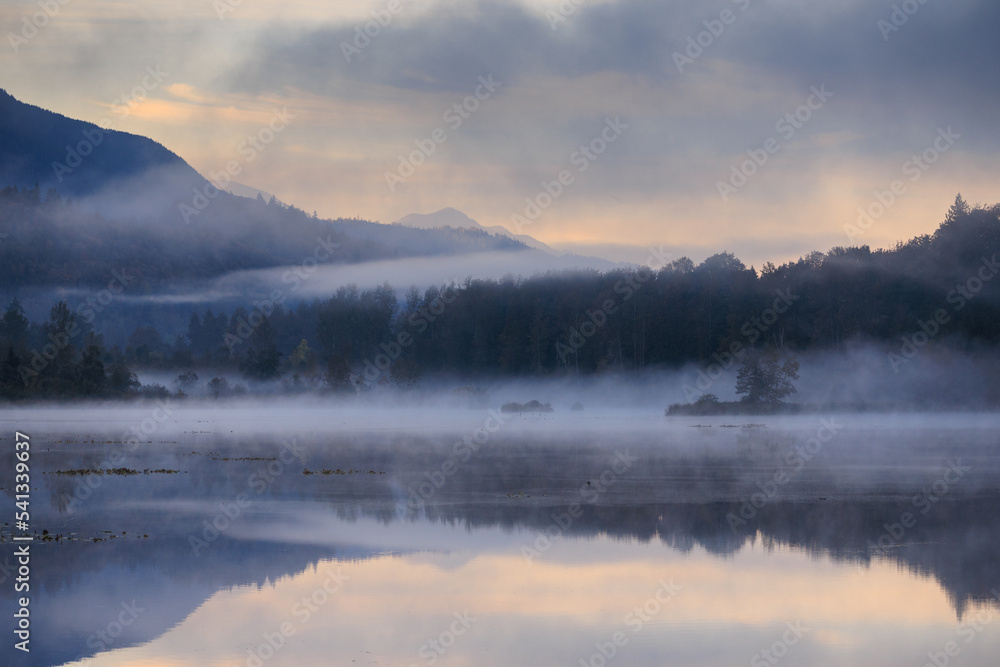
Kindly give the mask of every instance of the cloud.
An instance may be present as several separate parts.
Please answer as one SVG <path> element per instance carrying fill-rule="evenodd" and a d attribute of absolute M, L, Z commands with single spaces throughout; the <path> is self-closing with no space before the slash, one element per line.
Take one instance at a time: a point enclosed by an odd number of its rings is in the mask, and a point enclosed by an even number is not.
<path fill-rule="evenodd" d="M 345 95 L 344 82 L 375 84 L 404 90 L 465 92 L 480 74 L 493 73 L 513 87 L 542 76 L 574 80 L 606 72 L 643 79 L 635 83 L 682 91 L 687 77 L 725 75 L 723 63 L 740 64 L 749 89 L 755 80 L 783 82 L 783 90 L 804 90 L 824 82 L 837 91 L 852 121 L 876 125 L 884 131 L 864 133 L 868 136 L 897 136 L 919 121 L 980 126 L 991 119 L 988 109 L 969 100 L 996 100 L 1000 58 L 1000 43 L 994 37 L 1000 24 L 1000 5 L 980 0 L 924 4 L 886 41 L 876 22 L 891 19 L 892 7 L 850 1 L 832 9 L 820 2 L 791 3 L 781 0 L 742 2 L 714 3 L 714 7 L 697 2 L 664 3 L 641 0 L 584 4 L 553 31 L 543 13 L 523 5 L 481 0 L 465 3 L 439 2 L 420 12 L 402 12 L 348 63 L 340 46 L 351 43 L 357 24 L 345 23 L 308 27 L 274 24 L 261 34 L 251 54 L 226 76 L 231 87 L 250 92 L 296 88 L 333 96 Z M 733 12 L 734 20 L 683 73 L 678 72 L 671 54 L 685 50 L 688 36 L 695 37 L 725 9 Z"/>
<path fill-rule="evenodd" d="M 347 61 L 342 49 L 387 2 L 374 0 L 352 5 L 301 0 L 282 3 L 244 3 L 220 22 L 205 2 L 185 0 L 176 5 L 139 4 L 135 12 L 114 14 L 112 2 L 89 8 L 72 4 L 18 56 L 0 52 L 12 95 L 96 123 L 111 102 L 134 87 L 145 65 L 162 65 L 172 76 L 125 120 L 121 129 L 151 136 L 205 172 L 219 169 L 272 105 L 289 105 L 297 121 L 240 179 L 309 211 L 392 221 L 410 212 L 455 206 L 486 224 L 504 224 L 565 167 L 572 152 L 593 138 L 607 117 L 621 116 L 632 127 L 527 231 L 545 242 L 660 244 L 731 251 L 758 259 L 772 247 L 775 262 L 808 252 L 817 238 L 835 241 L 876 189 L 886 189 L 907 159 L 928 147 L 939 127 L 953 127 L 963 138 L 862 241 L 880 246 L 934 229 L 957 190 L 973 201 L 993 202 L 1000 135 L 995 129 L 1000 63 L 1000 4 L 986 0 L 926 1 L 885 39 L 878 21 L 892 21 L 893 3 L 812 0 L 586 1 L 553 29 L 546 14 L 559 8 L 555 0 L 400 1 L 401 10 Z M 504 85 L 395 192 L 387 190 L 384 174 L 443 122 L 442 113 L 473 91 L 479 77 L 491 74 Z M 776 133 L 776 123 L 805 102 L 812 86 L 822 85 L 835 94 L 737 195 L 723 202 L 716 188 L 734 165 Z M 689 37 L 704 42 L 703 52 L 679 72 L 672 54 L 686 51 Z M 708 31 L 726 9 L 733 19 L 717 37 Z"/>

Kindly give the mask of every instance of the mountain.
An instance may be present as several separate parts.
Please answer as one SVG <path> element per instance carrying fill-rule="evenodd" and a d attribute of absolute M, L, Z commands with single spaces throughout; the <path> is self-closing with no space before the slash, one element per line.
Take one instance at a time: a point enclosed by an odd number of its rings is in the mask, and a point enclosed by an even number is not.
<path fill-rule="evenodd" d="M 461 281 L 468 277 L 498 278 L 507 274 L 527 276 L 571 269 L 611 270 L 620 266 L 601 259 L 564 255 L 527 236 L 517 236 L 500 227 L 485 228 L 452 208 L 436 216 L 409 217 L 408 224 L 386 224 L 356 219 L 320 219 L 270 197 L 263 190 L 234 185 L 233 193 L 217 190 L 178 155 L 148 138 L 111 130 L 18 101 L 6 92 L 0 92 L 0 302 L 18 297 L 32 316 L 45 313 L 56 299 L 81 303 L 109 285 L 120 287 L 116 275 L 129 275 L 126 293 L 101 312 L 103 330 L 129 328 L 110 324 L 117 316 L 130 327 L 136 317 L 171 329 L 187 321 L 192 303 L 231 308 L 277 291 L 299 299 L 325 298 L 342 286 L 358 282 L 363 288 L 384 284 L 429 286 Z M 308 280 L 308 287 L 294 294 L 291 289 Z"/>
<path fill-rule="evenodd" d="M 231 194 L 241 197 L 253 199 L 260 197 L 266 202 L 270 203 L 275 202 L 287 207 L 287 203 L 283 202 L 267 191 L 261 190 L 235 181 L 231 181 L 224 189 Z"/>
<path fill-rule="evenodd" d="M 310 275 L 319 261 L 325 267 L 378 261 L 489 253 L 534 252 L 511 239 L 493 237 L 483 230 L 453 229 L 421 230 L 350 219 L 324 220 L 311 217 L 293 206 L 219 193 L 187 224 L 174 204 L 140 219 L 130 215 L 115 216 L 55 197 L 43 197 L 38 189 L 22 190 L 10 185 L 0 191 L 0 297 L 17 297 L 17 289 L 53 287 L 66 288 L 103 287 L 124 267 L 139 276 L 132 289 L 147 293 L 252 270 L 296 267 L 301 275 Z"/>
<path fill-rule="evenodd" d="M 448 227 L 459 229 L 473 229 L 484 230 L 496 235 L 504 236 L 518 241 L 531 248 L 537 249 L 557 257 L 565 254 L 527 235 L 520 235 L 512 233 L 502 226 L 484 226 L 460 211 L 449 207 L 430 214 L 409 214 L 392 224 L 423 229 L 438 229 Z"/>
<path fill-rule="evenodd" d="M 147 190 L 151 184 L 181 192 L 190 192 L 190 188 L 204 184 L 206 180 L 180 157 L 151 139 L 115 130 L 106 129 L 92 123 L 73 119 L 17 100 L 4 90 L 0 90 L 0 184 L 31 188 L 37 183 L 43 192 L 55 187 L 62 196 L 81 198 L 106 193 L 118 194 L 139 188 Z"/>
<path fill-rule="evenodd" d="M 148 138 L 108 129 L 27 104 L 0 89 L 0 290 L 7 299 L 23 287 L 104 287 L 123 266 L 138 274 L 144 291 L 246 270 L 293 266 L 321 257 L 329 264 L 348 264 L 401 258 L 528 250 L 523 244 L 473 229 L 411 229 L 354 219 L 320 220 L 253 188 L 233 185 L 236 195 L 217 191 L 181 157 Z"/>

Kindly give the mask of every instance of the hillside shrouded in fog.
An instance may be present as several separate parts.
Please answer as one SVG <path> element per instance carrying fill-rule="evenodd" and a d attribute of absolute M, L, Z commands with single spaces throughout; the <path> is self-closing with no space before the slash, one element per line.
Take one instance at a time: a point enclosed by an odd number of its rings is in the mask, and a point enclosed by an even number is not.
<path fill-rule="evenodd" d="M 0 490 L 0 667 L 292 667 L 378 665 L 409 667 L 795 667 L 995 667 L 1000 646 L 1000 141 L 997 125 L 1000 7 L 996 0 L 715 0 L 169 0 L 16 0 L 0 3 Z"/>
<path fill-rule="evenodd" d="M 118 396 L 130 390 L 126 367 L 158 373 L 198 371 L 209 377 L 241 374 L 247 381 L 287 380 L 293 392 L 307 389 L 353 391 L 379 381 L 415 388 L 421 378 L 567 377 L 593 374 L 629 375 L 691 366 L 732 370 L 738 356 L 759 348 L 800 355 L 851 353 L 856 362 L 863 347 L 884 374 L 907 383 L 922 363 L 943 369 L 948 357 L 983 360 L 962 388 L 940 379 L 938 398 L 946 404 L 996 405 L 1000 388 L 991 380 L 992 351 L 1000 343 L 1000 284 L 991 280 L 999 269 L 993 249 L 1000 249 L 1000 206 L 970 208 L 959 196 L 935 234 L 915 238 L 887 250 L 843 246 L 778 266 L 767 263 L 757 271 L 729 253 L 716 254 L 697 266 L 687 258 L 671 259 L 651 252 L 652 267 L 552 273 L 487 280 L 469 277 L 423 288 L 385 283 L 369 289 L 329 282 L 335 275 L 317 261 L 282 266 L 277 241 L 263 255 L 246 252 L 235 240 L 227 244 L 208 237 L 194 241 L 152 236 L 146 242 L 150 251 L 131 262 L 135 247 L 127 237 L 108 232 L 109 222 L 52 199 L 40 202 L 37 192 L 9 190 L 1 198 L 9 235 L 1 251 L 10 258 L 4 265 L 14 295 L 24 290 L 37 305 L 55 284 L 78 286 L 58 315 L 30 323 L 19 301 L 12 301 L 6 311 L 0 340 L 5 350 L 4 395 L 18 397 Z M 351 225 L 375 224 L 319 221 L 280 207 L 274 212 L 264 202 L 234 198 L 229 205 L 287 219 L 287 226 L 304 230 L 299 239 L 284 233 L 286 258 L 308 243 L 303 240 L 331 228 L 322 245 L 331 266 L 360 259 L 356 252 L 380 253 L 372 240 L 358 241 Z M 451 246 L 436 253 L 505 249 L 514 241 L 485 232 L 386 228 L 394 233 L 436 234 L 437 241 Z M 192 299 L 176 295 L 176 285 L 188 282 L 195 291 L 198 277 L 210 278 L 228 265 L 221 252 L 231 253 L 234 277 Z M 842 405 L 858 405 L 872 400 L 868 392 L 839 391 L 836 400 Z M 933 393 L 910 392 L 904 399 L 921 405 L 931 405 Z M 234 273 L 233 268 L 273 267 L 268 274 Z M 116 275 L 104 290 L 92 289 L 98 275 Z M 57 360 L 42 356 L 46 345 L 59 347 Z M 58 271 L 70 270 L 77 277 L 64 283 Z M 92 265 L 68 261 L 70 256 L 92 258 Z M 411 253 L 428 253 L 417 245 L 406 246 Z M 377 257 L 401 253 L 384 248 Z"/>
<path fill-rule="evenodd" d="M 835 378 L 825 389 L 802 393 L 811 400 L 845 406 L 996 406 L 1000 390 L 991 378 L 1000 331 L 996 252 L 1000 249 L 1000 205 L 971 206 L 958 196 L 937 230 L 882 250 L 854 244 L 810 253 L 796 261 L 750 268 L 731 252 L 717 252 L 698 264 L 658 247 L 650 247 L 642 265 L 626 265 L 556 253 L 531 238 L 479 225 L 453 208 L 387 225 L 355 219 L 325 220 L 279 202 L 233 196 L 198 176 L 181 158 L 145 138 L 108 130 L 26 105 L 5 94 L 2 152 L 7 178 L 19 184 L 0 191 L 0 283 L 6 303 L 0 336 L 2 394 L 8 398 L 120 397 L 178 390 L 219 396 L 233 391 L 331 391 L 349 394 L 383 384 L 411 390 L 427 382 L 610 375 L 634 379 L 645 373 L 678 373 L 684 400 L 728 393 L 738 360 L 761 351 L 800 356 L 805 376 Z M 65 169 L 62 142 L 87 136 L 89 155 Z M 847 222 L 852 238 L 862 238 L 873 221 Z M 160 382 L 141 389 L 134 372 L 158 377 Z M 927 390 L 926 378 L 937 375 L 938 391 Z M 854 371 L 844 375 L 836 354 Z"/>

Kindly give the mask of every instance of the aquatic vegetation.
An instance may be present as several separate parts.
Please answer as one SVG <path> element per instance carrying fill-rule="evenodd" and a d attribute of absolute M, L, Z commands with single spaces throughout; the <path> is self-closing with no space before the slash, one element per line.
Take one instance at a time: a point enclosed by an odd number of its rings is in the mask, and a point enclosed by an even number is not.
<path fill-rule="evenodd" d="M 507 413 L 550 413 L 554 411 L 550 403 L 543 404 L 536 400 L 532 400 L 523 404 L 515 402 L 506 403 L 501 406 L 501 411 Z"/>
<path fill-rule="evenodd" d="M 180 471 L 173 469 L 157 469 L 153 470 L 149 469 L 138 470 L 122 467 L 118 468 L 104 469 L 96 469 L 92 468 L 88 469 L 57 470 L 52 474 L 70 476 L 105 475 L 113 475 L 128 476 L 144 474 L 175 474 Z"/>

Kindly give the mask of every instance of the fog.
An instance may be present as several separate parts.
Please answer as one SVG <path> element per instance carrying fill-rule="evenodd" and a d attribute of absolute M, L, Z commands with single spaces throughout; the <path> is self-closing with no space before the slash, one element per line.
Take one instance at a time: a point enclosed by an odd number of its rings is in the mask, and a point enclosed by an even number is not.
<path fill-rule="evenodd" d="M 610 439 L 640 432 L 670 433 L 683 439 L 692 437 L 692 428 L 797 429 L 819 424 L 821 419 L 834 417 L 855 428 L 904 428 L 916 431 L 957 428 L 997 429 L 1000 419 L 996 413 L 956 411 L 849 412 L 835 409 L 795 415 L 722 415 L 666 417 L 663 412 L 664 401 L 650 398 L 629 404 L 628 397 L 607 394 L 617 387 L 608 382 L 594 383 L 587 387 L 554 383 L 536 384 L 511 383 L 490 388 L 488 400 L 471 402 L 444 391 L 405 395 L 376 394 L 344 399 L 315 395 L 290 397 L 252 396 L 216 400 L 168 399 L 122 403 L 34 404 L 0 410 L 0 419 L 27 430 L 33 428 L 63 432 L 82 428 L 88 433 L 120 434 L 156 413 L 168 417 L 156 423 L 156 436 L 151 442 L 190 431 L 194 423 L 210 424 L 212 433 L 267 434 L 288 436 L 357 432 L 439 435 L 481 430 L 486 419 L 500 417 L 506 428 L 542 433 L 575 433 Z M 527 395 L 552 404 L 552 412 L 508 412 L 500 409 L 507 399 L 524 399 Z M 1000 445 L 997 436 L 990 436 L 993 445 Z M 581 403 L 582 408 L 573 409 L 573 403 Z"/>
<path fill-rule="evenodd" d="M 41 610 L 90 609 L 93 617 L 71 622 L 48 610 L 36 617 L 45 665 L 93 656 L 92 634 L 125 599 L 149 609 L 115 647 L 154 645 L 186 623 L 209 628 L 197 613 L 231 591 L 276 591 L 297 576 L 335 563 L 360 582 L 364 563 L 403 568 L 402 584 L 379 593 L 395 607 L 422 609 L 444 590 L 481 591 L 482 580 L 451 580 L 478 563 L 506 556 L 517 572 L 563 567 L 575 578 L 590 565 L 599 586 L 611 565 L 634 570 L 641 548 L 655 555 L 657 570 L 673 572 L 684 563 L 779 594 L 786 585 L 821 597 L 838 568 L 864 576 L 865 592 L 880 584 L 871 573 L 889 568 L 912 584 L 932 578 L 945 594 L 938 605 L 958 620 L 988 599 L 996 584 L 1000 414 L 981 412 L 919 412 L 913 406 L 894 412 L 853 412 L 827 404 L 808 414 L 664 417 L 663 408 L 708 369 L 691 366 L 683 371 L 542 380 L 424 379 L 419 389 L 403 390 L 379 383 L 356 395 L 307 393 L 210 399 L 201 396 L 109 403 L 34 404 L 0 409 L 0 426 L 32 436 L 32 470 L 39 482 L 31 503 L 33 524 L 63 539 L 37 545 L 32 564 Z M 876 369 L 879 354 L 869 347 L 844 354 L 804 356 L 796 401 L 819 401 L 849 391 L 912 396 L 924 373 L 936 377 L 946 365 L 931 354 L 914 357 L 910 379 Z M 759 605 L 761 598 L 749 596 L 735 606 L 730 587 L 718 599 L 686 578 L 682 584 L 721 609 Z M 774 577 L 763 581 L 760 564 L 784 553 L 798 554 L 794 572 L 776 561 Z M 504 402 L 551 402 L 552 412 L 505 413 Z M 349 599 L 350 611 L 330 616 L 329 637 L 366 606 Z M 543 597 L 516 577 L 506 581 L 535 608 Z M 957 379 L 982 361 L 971 353 L 952 365 Z M 731 399 L 731 368 L 708 389 Z M 880 597 L 913 606 L 911 590 L 896 587 Z M 574 520 L 553 533 L 553 520 L 577 507 Z M 823 567 L 815 582 L 804 583 L 801 566 Z M 168 383 L 169 375 L 143 374 L 143 381 Z M 385 623 L 389 611 L 379 608 L 372 623 Z M 253 391 L 286 391 L 276 386 L 248 386 Z M 905 515 L 917 518 L 904 529 L 895 527 Z M 852 373 L 855 364 L 868 364 L 868 373 Z M 240 502 L 243 513 L 221 515 Z M 526 547 L 542 554 L 528 563 Z M 604 604 L 588 590 L 588 604 Z M 330 651 L 341 650 L 345 640 L 337 638 Z"/>
<path fill-rule="evenodd" d="M 0 93 L 0 428 L 1 494 L 17 507 L 0 526 L 0 603 L 24 610 L 0 620 L 0 633 L 36 640 L 23 664 L 404 664 L 536 665 L 763 664 L 791 652 L 789 664 L 917 664 L 957 656 L 952 619 L 998 608 L 1000 590 L 1000 204 L 968 204 L 987 193 L 988 171 L 969 168 L 969 146 L 1000 148 L 982 89 L 1000 42 L 984 39 L 999 12 L 954 8 L 944 30 L 942 3 L 909 19 L 922 0 L 886 10 L 802 12 L 817 30 L 765 15 L 792 3 L 742 0 L 663 14 L 657 3 L 530 2 L 532 12 L 499 3 L 377 3 L 339 16 L 327 6 L 295 28 L 290 11 L 255 28 L 253 2 L 203 2 L 166 33 L 204 34 L 222 65 L 189 70 L 210 52 L 147 36 L 134 19 L 119 37 L 61 45 L 77 62 L 40 71 L 98 71 L 87 52 L 142 68 L 113 48 L 117 40 L 141 45 L 157 78 L 109 107 L 131 127 L 192 153 L 204 174 L 152 139 L 73 120 Z M 964 665 L 996 664 L 999 626 L 960 656 Z M 135 81 L 78 76 L 92 103 Z M 39 0 L 22 21 L 37 33 L 66 0 Z M 19 94 L 94 118 L 84 105 L 21 87 Z M 205 28 L 205 14 L 255 54 L 245 57 Z M 650 626 L 626 651 L 623 632 L 632 609 Z M 54 29 L 26 47 L 22 62 L 36 65 Z M 466 94 L 476 91 L 441 117 L 453 130 L 438 129 L 438 103 Z M 569 252 L 493 224 L 510 215 L 516 226 Z M 454 623 L 464 615 L 482 624 L 460 640 Z M 846 36 L 855 55 L 845 64 L 824 56 L 841 49 Z M 82 25 L 75 3 L 56 23 Z M 928 89 L 950 91 L 922 110 Z M 919 190 L 910 187 L 943 157 Z M 160 67 L 177 73 L 161 88 Z M 233 181 L 238 176 L 285 199 Z M 785 639 L 803 625 L 803 642 Z"/>
<path fill-rule="evenodd" d="M 999 416 L 993 413 L 826 413 L 774 416 L 663 417 L 662 409 L 599 400 L 611 387 L 580 388 L 554 401 L 551 413 L 509 413 L 499 407 L 525 385 L 498 388 L 494 400 L 480 405 L 463 405 L 440 398 L 437 406 L 379 402 L 245 398 L 224 402 L 165 400 L 121 406 L 37 406 L 17 411 L 0 410 L 0 422 L 32 435 L 37 457 L 64 470 L 90 470 L 123 466 L 132 469 L 177 469 L 184 474 L 176 480 L 199 490 L 184 511 L 210 510 L 211 503 L 197 496 L 233 496 L 248 484 L 248 474 L 276 459 L 275 469 L 294 471 L 268 492 L 294 497 L 302 493 L 354 497 L 353 516 L 360 512 L 385 520 L 439 516 L 523 490 L 528 495 L 518 506 L 536 508 L 569 503 L 585 494 L 587 502 L 629 509 L 649 503 L 740 503 L 783 471 L 779 494 L 782 502 L 822 499 L 910 501 L 918 490 L 926 494 L 950 464 L 968 466 L 949 487 L 965 496 L 981 491 L 993 493 L 1000 468 Z M 583 485 L 599 478 L 617 457 L 626 463 L 628 484 L 598 486 L 599 495 Z M 335 470 L 358 472 L 342 476 L 333 487 L 316 481 Z M 570 398 L 595 400 L 581 411 L 563 407 Z M 64 492 L 79 486 L 72 478 L 49 480 Z M 246 462 L 238 466 L 210 462 Z"/>
<path fill-rule="evenodd" d="M 251 299 L 267 297 L 276 289 L 297 299 L 327 298 L 343 285 L 354 284 L 363 290 L 387 283 L 394 287 L 400 297 L 412 284 L 423 290 L 432 285 L 462 284 L 467 277 L 494 281 L 508 275 L 516 277 L 533 277 L 551 271 L 578 270 L 606 270 L 614 264 L 602 259 L 572 255 L 556 257 L 538 250 L 487 252 L 449 256 L 407 258 L 346 264 L 290 266 L 232 272 L 207 281 L 180 281 L 157 293 L 140 295 L 124 294 L 117 299 L 122 303 L 135 305 L 156 304 L 191 304 L 196 305 L 232 302 L 244 303 Z M 86 290 L 72 290 L 71 294 L 83 299 L 91 294 Z"/>
<path fill-rule="evenodd" d="M 379 370 L 371 361 L 355 371 L 355 391 L 333 393 L 325 388 L 321 375 L 262 383 L 248 380 L 236 373 L 197 368 L 198 382 L 183 388 L 185 393 L 196 399 L 211 396 L 207 382 L 218 376 L 249 394 L 287 403 L 288 407 L 305 405 L 352 410 L 363 408 L 494 408 L 510 402 L 523 403 L 534 400 L 551 405 L 554 414 L 629 416 L 663 418 L 665 407 L 693 402 L 704 394 L 714 394 L 722 401 L 739 401 L 735 386 L 740 360 L 721 355 L 700 364 L 690 364 L 680 369 L 649 369 L 636 373 L 611 371 L 596 375 L 573 375 L 569 368 L 564 375 L 539 378 L 456 377 L 427 374 L 413 388 L 394 385 L 387 370 Z M 855 345 L 845 350 L 786 355 L 800 361 L 799 379 L 793 382 L 797 391 L 784 401 L 791 409 L 818 413 L 951 411 L 964 412 L 995 410 L 1000 403 L 1000 360 L 988 350 L 960 352 L 953 348 L 900 349 L 871 344 Z M 156 383 L 174 392 L 179 388 L 177 371 L 139 371 L 142 384 Z M 239 407 L 238 399 L 219 399 L 211 405 L 225 412 Z"/>

